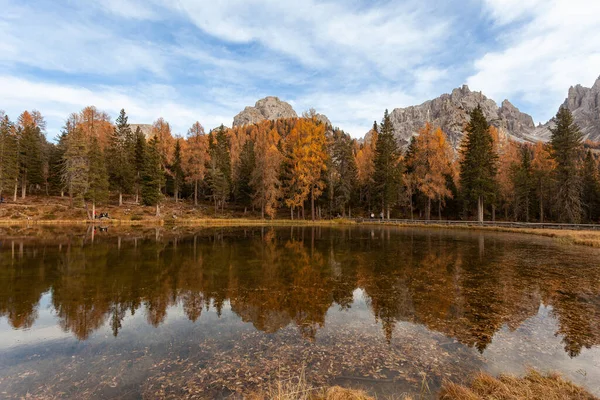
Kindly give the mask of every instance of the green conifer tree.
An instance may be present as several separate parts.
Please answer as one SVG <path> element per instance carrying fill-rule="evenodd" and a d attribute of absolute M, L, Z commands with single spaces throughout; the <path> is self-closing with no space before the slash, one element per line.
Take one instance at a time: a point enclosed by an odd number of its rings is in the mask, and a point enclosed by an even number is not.
<path fill-rule="evenodd" d="M 66 188 L 70 198 L 70 206 L 73 207 L 76 201 L 79 205 L 83 202 L 85 193 L 87 192 L 89 180 L 89 158 L 88 141 L 85 134 L 72 117 L 67 121 L 62 133 L 65 137 L 65 151 L 63 156 L 62 169 L 62 179 L 64 187 Z"/>
<path fill-rule="evenodd" d="M 103 154 L 97 138 L 93 137 L 90 144 L 88 157 L 89 161 L 89 167 L 88 180 L 89 178 L 88 191 L 85 197 L 92 202 L 92 210 L 91 219 L 95 218 L 96 204 L 104 202 L 108 199 L 109 191 L 108 173 L 106 167 L 104 154 Z"/>
<path fill-rule="evenodd" d="M 116 121 L 116 125 L 112 134 L 109 139 L 108 147 L 106 153 L 108 164 L 109 179 L 111 188 L 119 192 L 119 207 L 123 202 L 123 193 L 130 193 L 133 186 L 135 177 L 132 165 L 134 138 L 124 109 L 122 109 Z"/>
<path fill-rule="evenodd" d="M 466 128 L 466 133 L 463 140 L 462 149 L 463 158 L 460 164 L 460 176 L 462 196 L 465 201 L 467 206 L 471 206 L 474 202 L 477 204 L 478 221 L 483 223 L 484 213 L 484 203 L 493 201 L 495 197 L 497 168 L 497 155 L 494 150 L 493 139 L 489 130 L 489 125 L 480 106 L 470 112 L 470 121 Z"/>
<path fill-rule="evenodd" d="M 398 202 L 400 189 L 402 186 L 402 166 L 400 162 L 400 155 L 397 143 L 394 136 L 393 126 L 387 109 L 386 110 L 380 127 L 376 147 L 374 165 L 375 163 L 374 180 L 374 193 L 377 200 L 381 207 L 381 213 L 389 219 L 390 215 L 390 209 Z"/>
<path fill-rule="evenodd" d="M 254 150 L 254 142 L 249 139 L 244 144 L 240 156 L 238 176 L 238 181 L 236 185 L 236 192 L 235 197 L 236 201 L 247 209 L 247 207 L 251 206 L 253 197 L 253 190 L 250 183 L 251 181 L 256 162 L 256 158 Z"/>
<path fill-rule="evenodd" d="M 141 130 L 142 129 L 138 126 L 134 135 L 135 139 L 134 147 L 133 152 L 133 159 L 131 164 L 134 170 L 134 179 L 135 193 L 136 195 L 135 200 L 136 204 L 139 204 L 139 196 L 141 188 L 142 182 L 142 178 L 144 167 L 144 159 L 147 145 L 145 136 Z"/>
<path fill-rule="evenodd" d="M 588 151 L 584 160 L 582 171 L 582 202 L 585 216 L 587 221 L 594 223 L 598 221 L 600 210 L 600 180 L 598 174 L 598 165 L 591 152 L 592 151 Z"/>
<path fill-rule="evenodd" d="M 555 203 L 557 214 L 561 222 L 579 223 L 582 215 L 582 207 L 581 198 L 582 184 L 580 175 L 578 172 L 578 164 L 580 163 L 583 149 L 582 143 L 583 135 L 574 121 L 570 109 L 561 106 L 555 118 L 555 127 L 551 129 L 552 134 L 550 143 L 551 145 L 551 153 L 556 163 L 555 176 L 557 185 Z"/>
<path fill-rule="evenodd" d="M 226 133 L 225 127 L 222 125 L 209 133 L 209 152 L 211 160 L 208 177 L 208 182 L 213 200 L 215 204 L 215 212 L 220 207 L 223 212 L 226 201 L 229 199 L 231 192 L 231 159 L 229 149 L 229 144 Z"/>
<path fill-rule="evenodd" d="M 513 170 L 511 176 L 513 182 L 515 195 L 515 218 L 524 220 L 526 222 L 530 222 L 530 216 L 534 203 L 536 182 L 533 174 L 531 149 L 526 146 L 522 146 L 520 149 L 521 162 Z"/>
<path fill-rule="evenodd" d="M 44 184 L 44 150 L 45 138 L 40 128 L 32 124 L 18 127 L 17 133 L 19 140 L 19 155 L 20 175 L 21 197 L 25 198 L 29 186 Z"/>
<path fill-rule="evenodd" d="M 155 136 L 149 142 L 144 155 L 144 165 L 141 180 L 141 192 L 143 204 L 150 206 L 156 206 L 157 216 L 160 214 L 159 204 L 162 196 L 161 192 L 161 188 L 163 184 L 164 176 L 162 171 L 160 154 L 158 148 L 158 140 Z"/>
<path fill-rule="evenodd" d="M 8 116 L 4 115 L 0 120 L 0 197 L 4 198 L 7 193 L 14 187 L 18 177 L 19 168 L 18 159 L 18 142 L 13 125 Z"/>

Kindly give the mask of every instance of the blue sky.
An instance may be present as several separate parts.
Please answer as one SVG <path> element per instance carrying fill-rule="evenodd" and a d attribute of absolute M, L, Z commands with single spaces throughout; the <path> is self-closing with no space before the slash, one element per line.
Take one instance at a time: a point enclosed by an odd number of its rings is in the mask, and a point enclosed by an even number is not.
<path fill-rule="evenodd" d="M 311 107 L 328 116 L 333 124 L 360 138 L 385 110 L 417 104 L 465 84 L 500 103 L 505 97 L 540 123 L 550 119 L 564 99 L 570 86 L 579 83 L 589 87 L 600 74 L 600 1 L 588 0 L 466 0 L 452 3 L 435 0 L 406 1 L 340 0 L 321 2 L 313 0 L 198 0 L 27 0 L 0 0 L 0 107 L 14 120 L 24 109 L 38 109 L 47 119 L 49 139 L 56 135 L 69 114 L 91 104 L 115 116 L 124 107 L 133 123 L 150 123 L 161 116 L 171 123 L 175 132 L 182 135 L 198 119 L 207 129 L 223 124 L 230 125 L 235 114 L 264 96 L 273 95 L 291 103 L 298 113 Z"/>

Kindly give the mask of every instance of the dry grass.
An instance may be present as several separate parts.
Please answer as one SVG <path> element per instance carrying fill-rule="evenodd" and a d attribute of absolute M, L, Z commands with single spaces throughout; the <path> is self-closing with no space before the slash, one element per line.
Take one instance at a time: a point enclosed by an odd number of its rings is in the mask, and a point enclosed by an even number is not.
<path fill-rule="evenodd" d="M 253 400 L 375 400 L 375 398 L 370 396 L 365 392 L 360 390 L 350 389 L 335 386 L 325 389 L 311 386 L 306 380 L 304 370 L 302 370 L 299 376 L 294 378 L 279 380 L 270 386 L 264 391 L 245 396 L 246 399 Z"/>
<path fill-rule="evenodd" d="M 481 400 L 485 399 L 504 400 L 523 400 L 527 399 L 540 400 L 561 400 L 566 399 L 597 400 L 597 398 L 582 388 L 564 379 L 558 374 L 543 375 L 536 371 L 530 369 L 525 376 L 520 378 L 510 375 L 501 375 L 497 379 L 485 373 L 478 374 L 469 387 L 445 381 L 438 397 L 443 400 Z"/>
<path fill-rule="evenodd" d="M 553 238 L 562 243 L 567 244 L 585 245 L 586 246 L 600 248 L 600 231 L 594 231 L 559 229 L 548 229 L 516 228 L 496 226 L 457 225 L 427 224 L 412 223 L 408 224 L 400 223 L 386 223 L 385 226 L 413 227 L 439 229 L 448 229 L 473 230 L 499 232 L 526 234 Z M 364 224 L 368 224 L 367 220 Z"/>

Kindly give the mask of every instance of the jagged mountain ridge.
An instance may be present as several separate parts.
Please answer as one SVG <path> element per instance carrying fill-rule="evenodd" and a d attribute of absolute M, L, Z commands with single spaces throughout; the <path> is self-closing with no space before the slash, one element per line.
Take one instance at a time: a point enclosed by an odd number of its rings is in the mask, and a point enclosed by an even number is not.
<path fill-rule="evenodd" d="M 584 139 L 594 141 L 600 141 L 600 76 L 595 82 L 591 88 L 588 88 L 578 84 L 569 88 L 567 97 L 561 106 L 566 107 L 572 112 L 574 120 L 584 135 Z M 533 133 L 535 137 L 541 140 L 549 140 L 551 133 L 550 128 L 554 127 L 554 120 L 552 119 L 545 124 L 537 128 Z"/>
<path fill-rule="evenodd" d="M 464 84 L 461 88 L 456 88 L 449 94 L 445 94 L 416 106 L 411 106 L 404 108 L 396 108 L 390 114 L 396 137 L 401 146 L 407 146 L 412 136 L 416 135 L 421 128 L 428 122 L 435 126 L 441 127 L 455 148 L 459 145 L 463 135 L 464 126 L 469 122 L 469 111 L 480 105 L 484 114 L 490 123 L 498 128 L 502 134 L 508 135 L 520 141 L 530 141 L 535 128 L 533 118 L 527 114 L 520 111 L 506 99 L 499 108 L 494 100 L 488 98 L 480 92 L 473 92 Z"/>
<path fill-rule="evenodd" d="M 464 84 L 461 88 L 456 88 L 449 94 L 445 94 L 416 106 L 394 109 L 390 114 L 396 137 L 401 146 L 406 146 L 410 141 L 411 137 L 417 134 L 419 129 L 428 122 L 435 126 L 440 126 L 447 136 L 454 147 L 458 147 L 462 138 L 464 126 L 469 122 L 469 112 L 478 105 L 482 107 L 484 114 L 490 123 L 498 128 L 501 133 L 519 141 L 548 141 L 551 135 L 550 128 L 555 125 L 552 119 L 545 124 L 536 127 L 531 116 L 522 112 L 507 100 L 503 101 L 499 107 L 494 100 L 488 98 L 480 92 L 473 92 Z M 600 141 L 600 76 L 591 88 L 577 85 L 569 89 L 567 98 L 561 106 L 567 107 L 572 111 L 574 119 L 584 134 L 584 138 L 593 141 Z"/>

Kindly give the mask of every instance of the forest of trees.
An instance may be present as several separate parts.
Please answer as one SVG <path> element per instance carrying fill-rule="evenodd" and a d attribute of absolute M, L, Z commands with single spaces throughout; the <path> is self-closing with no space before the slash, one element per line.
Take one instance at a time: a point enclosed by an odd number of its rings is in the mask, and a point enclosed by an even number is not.
<path fill-rule="evenodd" d="M 22 202 L 31 194 L 39 196 L 69 196 L 71 207 L 86 207 L 91 218 L 97 204 L 124 204 L 124 196 L 128 201 L 155 207 L 159 216 L 161 202 L 168 198 L 197 205 L 209 201 L 217 214 L 234 209 L 270 218 L 279 217 L 319 219 L 341 217 L 409 218 L 430 219 L 433 213 L 437 219 L 497 219 L 525 221 L 597 222 L 600 217 L 600 183 L 598 159 L 593 144 L 586 143 L 569 110 L 564 107 L 557 113 L 550 143 L 522 143 L 510 139 L 489 123 L 479 107 L 471 111 L 460 148 L 455 152 L 441 128 L 425 124 L 404 150 L 397 143 L 387 109 L 381 123 L 376 122 L 364 141 L 353 139 L 340 129 L 325 125 L 316 118 L 314 110 L 306 111 L 301 118 L 284 119 L 231 128 L 221 126 L 207 133 L 199 122 L 192 124 L 185 137 L 174 135 L 168 122 L 161 118 L 154 122 L 150 133 L 131 129 L 124 109 L 112 124 L 110 115 L 91 106 L 69 116 L 55 144 L 46 139 L 44 117 L 37 111 L 25 111 L 14 122 L 0 110 L 0 194 L 4 201 Z"/>

